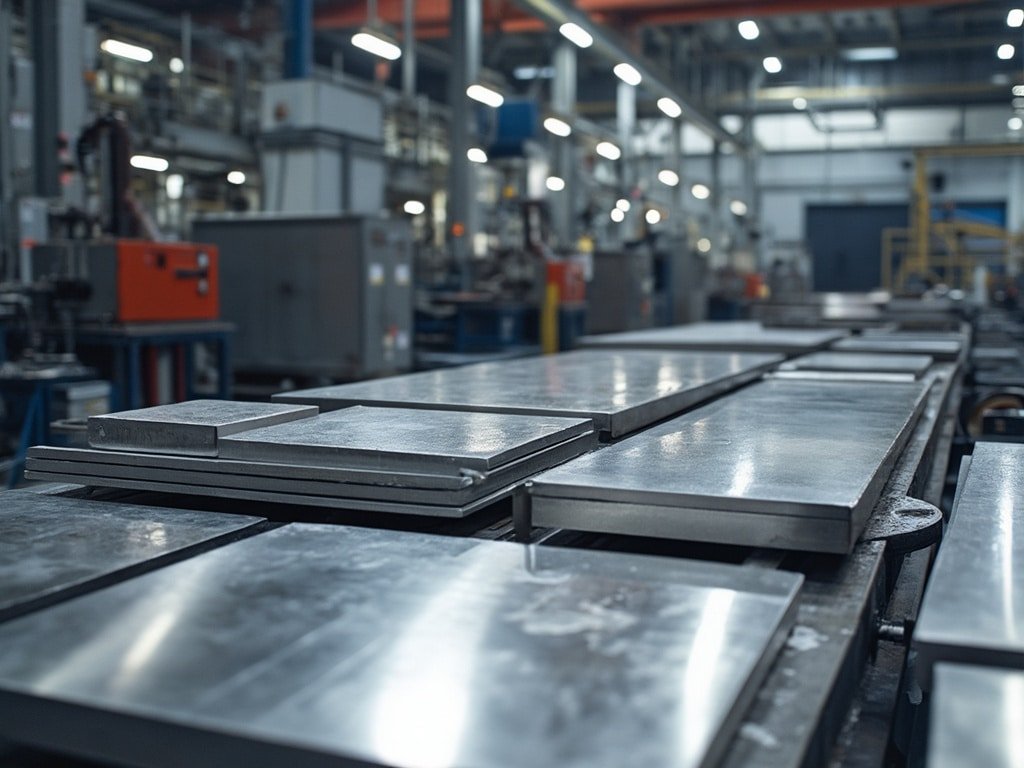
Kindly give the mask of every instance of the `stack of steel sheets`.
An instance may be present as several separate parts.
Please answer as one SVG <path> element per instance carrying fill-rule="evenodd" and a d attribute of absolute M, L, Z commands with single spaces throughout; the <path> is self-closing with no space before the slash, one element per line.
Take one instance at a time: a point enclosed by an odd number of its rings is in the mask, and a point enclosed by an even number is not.
<path fill-rule="evenodd" d="M 780 378 L 856 381 L 911 381 L 921 378 L 933 363 L 933 359 L 926 355 L 879 354 L 823 351 L 796 358 L 783 363 L 775 375 Z"/>

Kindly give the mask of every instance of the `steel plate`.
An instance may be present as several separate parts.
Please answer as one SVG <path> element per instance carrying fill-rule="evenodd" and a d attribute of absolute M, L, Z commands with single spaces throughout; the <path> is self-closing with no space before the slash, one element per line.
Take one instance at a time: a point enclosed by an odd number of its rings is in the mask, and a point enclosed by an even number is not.
<path fill-rule="evenodd" d="M 903 337 L 898 332 L 871 336 L 861 336 L 842 339 L 831 345 L 831 349 L 835 351 L 877 354 L 911 355 L 927 355 L 938 361 L 955 361 L 960 357 L 963 347 L 962 341 L 955 337 L 947 338 L 931 338 Z"/>
<path fill-rule="evenodd" d="M 261 518 L 100 502 L 44 495 L 25 491 L 0 492 L 0 621 L 129 576 L 143 568 L 151 568 L 163 563 L 171 555 L 180 555 L 194 548 L 224 540 L 258 524 Z"/>
<path fill-rule="evenodd" d="M 317 414 L 317 408 L 289 406 L 282 404 L 238 402 L 211 400 L 196 400 L 186 402 L 92 417 L 88 421 L 88 441 L 92 447 L 104 449 L 206 456 L 217 456 L 219 438 L 246 430 L 307 418 Z"/>
<path fill-rule="evenodd" d="M 594 351 L 573 352 L 511 361 L 492 362 L 357 383 L 276 394 L 276 402 L 315 404 L 325 411 L 358 404 L 489 412 L 583 417 L 592 419 L 599 430 L 617 437 L 643 427 L 752 380 L 781 361 L 777 356 L 749 354 L 623 351 Z"/>
<path fill-rule="evenodd" d="M 585 337 L 579 343 L 586 348 L 689 350 L 776 353 L 788 356 L 822 349 L 831 343 L 848 335 L 848 331 L 833 329 L 813 329 L 765 328 L 759 322 L 711 322 Z"/>
<path fill-rule="evenodd" d="M 427 766 L 534 766 L 713 765 L 720 757 L 793 623 L 800 575 L 718 564 L 343 527 L 289 525 L 0 627 L 0 736 L 125 764 L 148 766 L 320 766 L 336 764 Z"/>
<path fill-rule="evenodd" d="M 920 612 L 913 639 L 918 655 L 917 669 L 923 686 L 928 688 L 931 666 L 940 660 L 1024 669 L 1024 490 L 1024 444 L 978 442 L 963 487 L 958 494 L 956 515 L 949 525 L 934 566 Z"/>
<path fill-rule="evenodd" d="M 781 370 L 866 373 L 911 374 L 915 377 L 919 377 L 925 373 L 932 364 L 932 358 L 926 355 L 873 354 L 833 352 L 818 352 L 791 360 L 780 366 Z"/>

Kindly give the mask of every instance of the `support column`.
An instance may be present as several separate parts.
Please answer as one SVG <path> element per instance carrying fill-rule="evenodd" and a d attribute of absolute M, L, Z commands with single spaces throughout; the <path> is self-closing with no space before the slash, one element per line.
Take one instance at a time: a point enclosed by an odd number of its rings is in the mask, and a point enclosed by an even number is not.
<path fill-rule="evenodd" d="M 684 120 L 670 120 L 672 126 L 669 133 L 670 141 L 669 155 L 671 168 L 679 175 L 679 183 L 672 191 L 672 214 L 670 226 L 672 232 L 681 235 L 685 234 L 685 227 L 683 211 L 683 202 L 685 198 L 686 184 L 683 171 L 682 143 Z"/>
<path fill-rule="evenodd" d="M 636 120 L 636 87 L 619 81 L 617 88 L 616 110 L 618 139 L 622 154 L 620 170 L 620 180 L 624 188 L 630 188 L 635 182 L 635 170 L 632 165 L 632 138 L 635 130 Z"/>
<path fill-rule="evenodd" d="M 11 97 L 13 86 L 13 63 L 11 59 L 11 30 L 13 26 L 12 0 L 0 0 L 0 78 L 4 81 L 0 85 L 0 147 L 0 252 L 4 260 L 0 274 L 0 280 L 15 280 L 16 273 L 17 236 L 15 230 L 13 158 L 13 138 L 10 117 L 12 108 Z"/>
<path fill-rule="evenodd" d="M 577 235 L 576 207 L 578 181 L 576 171 L 575 141 L 571 138 L 554 137 L 553 141 L 552 164 L 553 172 L 565 181 L 565 190 L 550 195 L 554 232 L 562 246 L 570 246 L 575 243 Z M 576 109 L 577 73 L 577 61 L 576 46 L 564 39 L 557 46 L 554 56 L 554 78 L 552 90 L 552 106 L 559 116 L 570 120 Z"/>
<path fill-rule="evenodd" d="M 312 71 L 313 57 L 313 0 L 286 0 L 286 29 L 284 75 L 286 79 L 299 79 L 309 77 Z"/>
<path fill-rule="evenodd" d="M 410 101 L 415 97 L 416 87 L 416 50 L 415 27 L 415 0 L 403 0 L 403 35 L 402 68 L 402 92 L 405 98 Z"/>

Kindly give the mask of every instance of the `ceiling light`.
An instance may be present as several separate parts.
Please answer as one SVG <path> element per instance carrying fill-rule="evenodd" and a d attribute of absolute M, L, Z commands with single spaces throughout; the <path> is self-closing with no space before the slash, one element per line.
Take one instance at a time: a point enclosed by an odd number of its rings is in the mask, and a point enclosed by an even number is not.
<path fill-rule="evenodd" d="M 625 213 L 620 208 L 615 208 L 610 212 L 610 216 L 613 222 L 620 223 L 625 220 Z"/>
<path fill-rule="evenodd" d="M 671 118 L 677 118 L 682 114 L 682 110 L 678 103 L 668 97 L 663 97 L 657 100 L 657 107 L 666 115 Z"/>
<path fill-rule="evenodd" d="M 613 69 L 614 74 L 625 83 L 629 85 L 636 86 L 641 83 L 642 77 L 639 71 L 633 65 L 623 62 L 616 65 Z"/>
<path fill-rule="evenodd" d="M 181 74 L 184 70 L 184 63 L 182 59 L 178 57 L 172 57 L 168 63 L 168 67 L 171 73 L 176 74 Z"/>
<path fill-rule="evenodd" d="M 795 97 L 792 103 L 794 108 L 798 110 L 804 110 L 807 108 L 808 104 L 807 100 L 802 97 Z"/>
<path fill-rule="evenodd" d="M 696 199 L 703 200 L 707 199 L 710 195 L 710 189 L 705 184 L 698 183 L 691 186 L 691 193 Z"/>
<path fill-rule="evenodd" d="M 227 174 L 227 181 L 234 185 L 241 185 L 245 183 L 246 179 L 245 173 L 239 170 L 233 170 Z"/>
<path fill-rule="evenodd" d="M 426 209 L 425 205 L 422 201 L 416 200 L 409 200 L 404 203 L 403 208 L 404 212 L 411 215 L 420 215 L 424 213 Z"/>
<path fill-rule="evenodd" d="M 778 57 L 770 56 L 763 59 L 763 66 L 766 72 L 770 74 L 776 74 L 782 71 L 782 62 Z"/>
<path fill-rule="evenodd" d="M 706 253 L 710 252 L 712 245 L 710 239 L 705 237 L 699 239 L 696 244 L 698 251 L 702 253 Z"/>
<path fill-rule="evenodd" d="M 386 60 L 397 60 L 401 55 L 401 49 L 397 43 L 382 32 L 368 28 L 363 28 L 352 36 L 351 41 L 354 46 Z"/>
<path fill-rule="evenodd" d="M 1014 28 L 1018 28 L 1024 25 L 1024 10 L 1016 8 L 1010 10 L 1007 15 L 1006 22 L 1009 27 Z"/>
<path fill-rule="evenodd" d="M 571 126 L 567 122 L 555 117 L 549 117 L 544 120 L 543 127 L 549 132 L 560 137 L 567 137 L 571 134 L 572 130 Z"/>
<path fill-rule="evenodd" d="M 663 169 L 658 174 L 658 180 L 667 186 L 674 187 L 678 185 L 680 180 L 679 176 L 676 172 L 669 169 Z"/>
<path fill-rule="evenodd" d="M 146 48 L 121 41 L 112 39 L 107 39 L 100 43 L 100 49 L 109 54 L 128 59 L 144 63 L 152 62 L 153 56 L 153 52 Z"/>
<path fill-rule="evenodd" d="M 602 141 L 597 144 L 595 149 L 598 155 L 610 160 L 618 160 L 621 156 L 621 152 L 620 148 L 611 142 L 607 141 Z"/>
<path fill-rule="evenodd" d="M 553 79 L 555 74 L 553 66 L 545 66 L 541 67 L 526 65 L 514 68 L 513 75 L 515 79 L 524 81 L 540 79 Z"/>
<path fill-rule="evenodd" d="M 623 212 L 628 212 L 631 207 L 630 201 L 624 198 L 619 198 L 616 202 L 615 208 Z"/>
<path fill-rule="evenodd" d="M 177 200 L 182 197 L 184 186 L 184 177 L 180 174 L 171 174 L 167 176 L 165 183 L 165 188 L 167 196 L 170 200 Z"/>
<path fill-rule="evenodd" d="M 566 22 L 560 26 L 559 31 L 563 36 L 581 48 L 589 48 L 593 43 L 593 36 L 579 25 L 573 22 Z"/>
<path fill-rule="evenodd" d="M 133 155 L 130 159 L 130 164 L 134 167 L 140 169 L 161 172 L 168 170 L 169 164 L 167 160 L 160 157 L 144 155 Z"/>
<path fill-rule="evenodd" d="M 545 183 L 548 190 L 557 192 L 565 189 L 565 180 L 557 176 L 548 176 Z"/>
<path fill-rule="evenodd" d="M 748 207 L 742 200 L 735 199 L 730 202 L 730 211 L 735 215 L 739 217 L 745 216 L 748 211 Z"/>
<path fill-rule="evenodd" d="M 758 38 L 760 34 L 759 28 L 756 22 L 752 20 L 744 20 L 738 23 L 739 34 L 746 40 L 754 40 Z"/>
<path fill-rule="evenodd" d="M 467 150 L 467 157 L 471 162 L 478 163 L 485 163 L 489 160 L 486 153 L 482 148 L 474 147 Z"/>
<path fill-rule="evenodd" d="M 999 46 L 997 53 L 998 58 L 1002 60 L 1008 60 L 1013 58 L 1015 54 L 1015 49 L 1014 45 L 1006 43 Z"/>
<path fill-rule="evenodd" d="M 1012 89 L 1012 95 L 1016 97 L 1024 97 L 1024 85 L 1015 85 Z"/>
<path fill-rule="evenodd" d="M 645 214 L 645 220 L 647 223 L 652 225 L 657 224 L 662 220 L 662 215 L 658 210 L 654 209 L 648 209 Z"/>
<path fill-rule="evenodd" d="M 1008 128 L 1013 131 L 1017 131 L 1021 130 L 1024 125 L 1024 121 L 1021 117 L 1015 116 L 1009 119 L 1007 123 Z"/>
<path fill-rule="evenodd" d="M 845 49 L 840 52 L 841 58 L 848 61 L 859 62 L 882 61 L 890 61 L 898 58 L 898 52 L 895 47 L 887 46 L 880 46 L 878 47 L 866 47 Z"/>
<path fill-rule="evenodd" d="M 504 101 L 502 94 L 495 90 L 481 84 L 472 84 L 466 90 L 467 96 L 481 103 L 494 108 L 500 107 Z"/>

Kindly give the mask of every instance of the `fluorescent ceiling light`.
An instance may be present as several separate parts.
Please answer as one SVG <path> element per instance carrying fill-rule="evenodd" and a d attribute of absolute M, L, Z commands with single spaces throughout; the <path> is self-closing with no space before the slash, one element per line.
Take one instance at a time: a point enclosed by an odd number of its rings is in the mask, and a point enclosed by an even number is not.
<path fill-rule="evenodd" d="M 245 183 L 246 179 L 245 173 L 239 170 L 233 170 L 227 174 L 227 181 L 234 185 L 240 185 Z"/>
<path fill-rule="evenodd" d="M 170 200 L 177 200 L 182 197 L 184 186 L 184 177 L 180 174 L 171 174 L 166 177 L 165 188 L 167 196 Z"/>
<path fill-rule="evenodd" d="M 596 146 L 596 153 L 609 160 L 618 160 L 621 156 L 621 152 L 620 148 L 611 142 L 607 141 L 601 141 Z"/>
<path fill-rule="evenodd" d="M 1015 85 L 1012 89 L 1012 95 L 1016 97 L 1024 97 L 1024 85 Z"/>
<path fill-rule="evenodd" d="M 654 209 L 648 209 L 645 214 L 645 220 L 647 223 L 652 225 L 657 224 L 662 220 L 662 215 L 658 210 Z"/>
<path fill-rule="evenodd" d="M 580 48 L 589 48 L 593 43 L 593 38 L 591 34 L 574 22 L 566 22 L 561 25 L 559 30 L 562 35 Z"/>
<path fill-rule="evenodd" d="M 168 63 L 168 67 L 171 73 L 176 74 L 181 74 L 184 70 L 184 63 L 182 59 L 178 57 L 172 57 Z"/>
<path fill-rule="evenodd" d="M 682 110 L 678 103 L 668 97 L 663 97 L 657 100 L 657 107 L 666 115 L 671 118 L 677 118 L 682 114 Z"/>
<path fill-rule="evenodd" d="M 497 91 L 481 84 L 477 83 L 469 86 L 466 91 L 467 96 L 481 103 L 494 108 L 500 107 L 504 101 L 503 95 Z"/>
<path fill-rule="evenodd" d="M 561 191 L 565 189 L 565 180 L 557 176 L 548 176 L 545 183 L 548 190 L 555 191 Z"/>
<path fill-rule="evenodd" d="M 467 157 L 471 162 L 478 163 L 485 163 L 489 160 L 486 153 L 482 148 L 474 147 L 467 150 Z"/>
<path fill-rule="evenodd" d="M 152 62 L 153 56 L 153 52 L 146 48 L 121 41 L 113 39 L 106 39 L 100 43 L 101 50 L 112 55 L 144 63 Z"/>
<path fill-rule="evenodd" d="M 763 66 L 766 72 L 770 74 L 776 74 L 782 71 L 782 62 L 778 57 L 770 56 L 763 59 Z"/>
<path fill-rule="evenodd" d="M 759 28 L 756 22 L 752 20 L 744 20 L 738 23 L 739 34 L 746 40 L 754 40 L 758 38 L 760 34 Z"/>
<path fill-rule="evenodd" d="M 402 54 L 401 48 L 393 41 L 375 30 L 363 29 L 353 35 L 351 41 L 354 46 L 386 60 L 397 60 Z"/>
<path fill-rule="evenodd" d="M 748 207 L 742 200 L 735 199 L 730 202 L 730 211 L 735 215 L 741 217 L 746 215 L 748 211 Z"/>
<path fill-rule="evenodd" d="M 526 65 L 514 68 L 513 75 L 515 79 L 524 81 L 540 79 L 553 79 L 555 74 L 554 67 L 550 66 L 539 67 Z"/>
<path fill-rule="evenodd" d="M 997 53 L 998 58 L 1002 60 L 1008 60 L 1013 58 L 1015 54 L 1015 49 L 1014 45 L 1006 43 L 999 46 Z"/>
<path fill-rule="evenodd" d="M 698 251 L 702 253 L 706 253 L 710 252 L 712 245 L 710 239 L 705 237 L 699 239 L 696 244 Z"/>
<path fill-rule="evenodd" d="M 1020 131 L 1024 125 L 1024 121 L 1021 117 L 1015 116 L 1009 119 L 1007 123 L 1008 128 L 1013 131 Z"/>
<path fill-rule="evenodd" d="M 571 126 L 567 122 L 555 117 L 549 117 L 544 120 L 543 127 L 549 132 L 560 137 L 567 137 L 571 134 L 572 130 Z"/>
<path fill-rule="evenodd" d="M 628 212 L 631 207 L 629 200 L 624 198 L 621 198 L 616 201 L 616 209 L 617 209 L 623 212 Z"/>
<path fill-rule="evenodd" d="M 613 222 L 620 223 L 625 220 L 625 213 L 620 208 L 615 208 L 610 212 L 610 216 Z"/>
<path fill-rule="evenodd" d="M 639 71 L 633 65 L 623 62 L 616 65 L 613 69 L 614 74 L 625 83 L 629 85 L 636 86 L 641 83 L 642 77 Z"/>
<path fill-rule="evenodd" d="M 674 187 L 678 185 L 680 180 L 678 175 L 676 172 L 669 169 L 663 169 L 658 174 L 658 180 L 667 186 Z"/>
<path fill-rule="evenodd" d="M 405 213 L 412 215 L 420 215 L 424 213 L 426 209 L 425 205 L 422 201 L 416 200 L 409 200 L 404 203 L 403 209 Z"/>
<path fill-rule="evenodd" d="M 133 155 L 130 159 L 130 164 L 135 168 L 160 172 L 166 171 L 170 165 L 166 159 L 160 157 L 144 155 Z"/>
<path fill-rule="evenodd" d="M 703 200 L 707 199 L 710 195 L 710 189 L 705 184 L 698 183 L 691 186 L 691 193 L 696 199 Z"/>
<path fill-rule="evenodd" d="M 898 52 L 895 47 L 887 46 L 880 46 L 878 47 L 865 47 L 844 49 L 840 53 L 840 57 L 848 61 L 859 62 L 882 61 L 890 61 L 898 58 Z"/>
<path fill-rule="evenodd" d="M 1018 28 L 1024 25 L 1024 9 L 1015 8 L 1010 10 L 1007 15 L 1006 22 L 1009 27 L 1014 28 Z"/>
<path fill-rule="evenodd" d="M 804 110 L 807 108 L 808 104 L 807 100 L 802 97 L 795 97 L 792 103 L 794 108 L 798 110 Z"/>
<path fill-rule="evenodd" d="M 870 131 L 879 130 L 882 126 L 880 115 L 871 110 L 865 109 L 853 109 L 849 110 L 839 110 L 817 114 L 814 119 L 819 129 L 828 132 Z"/>

